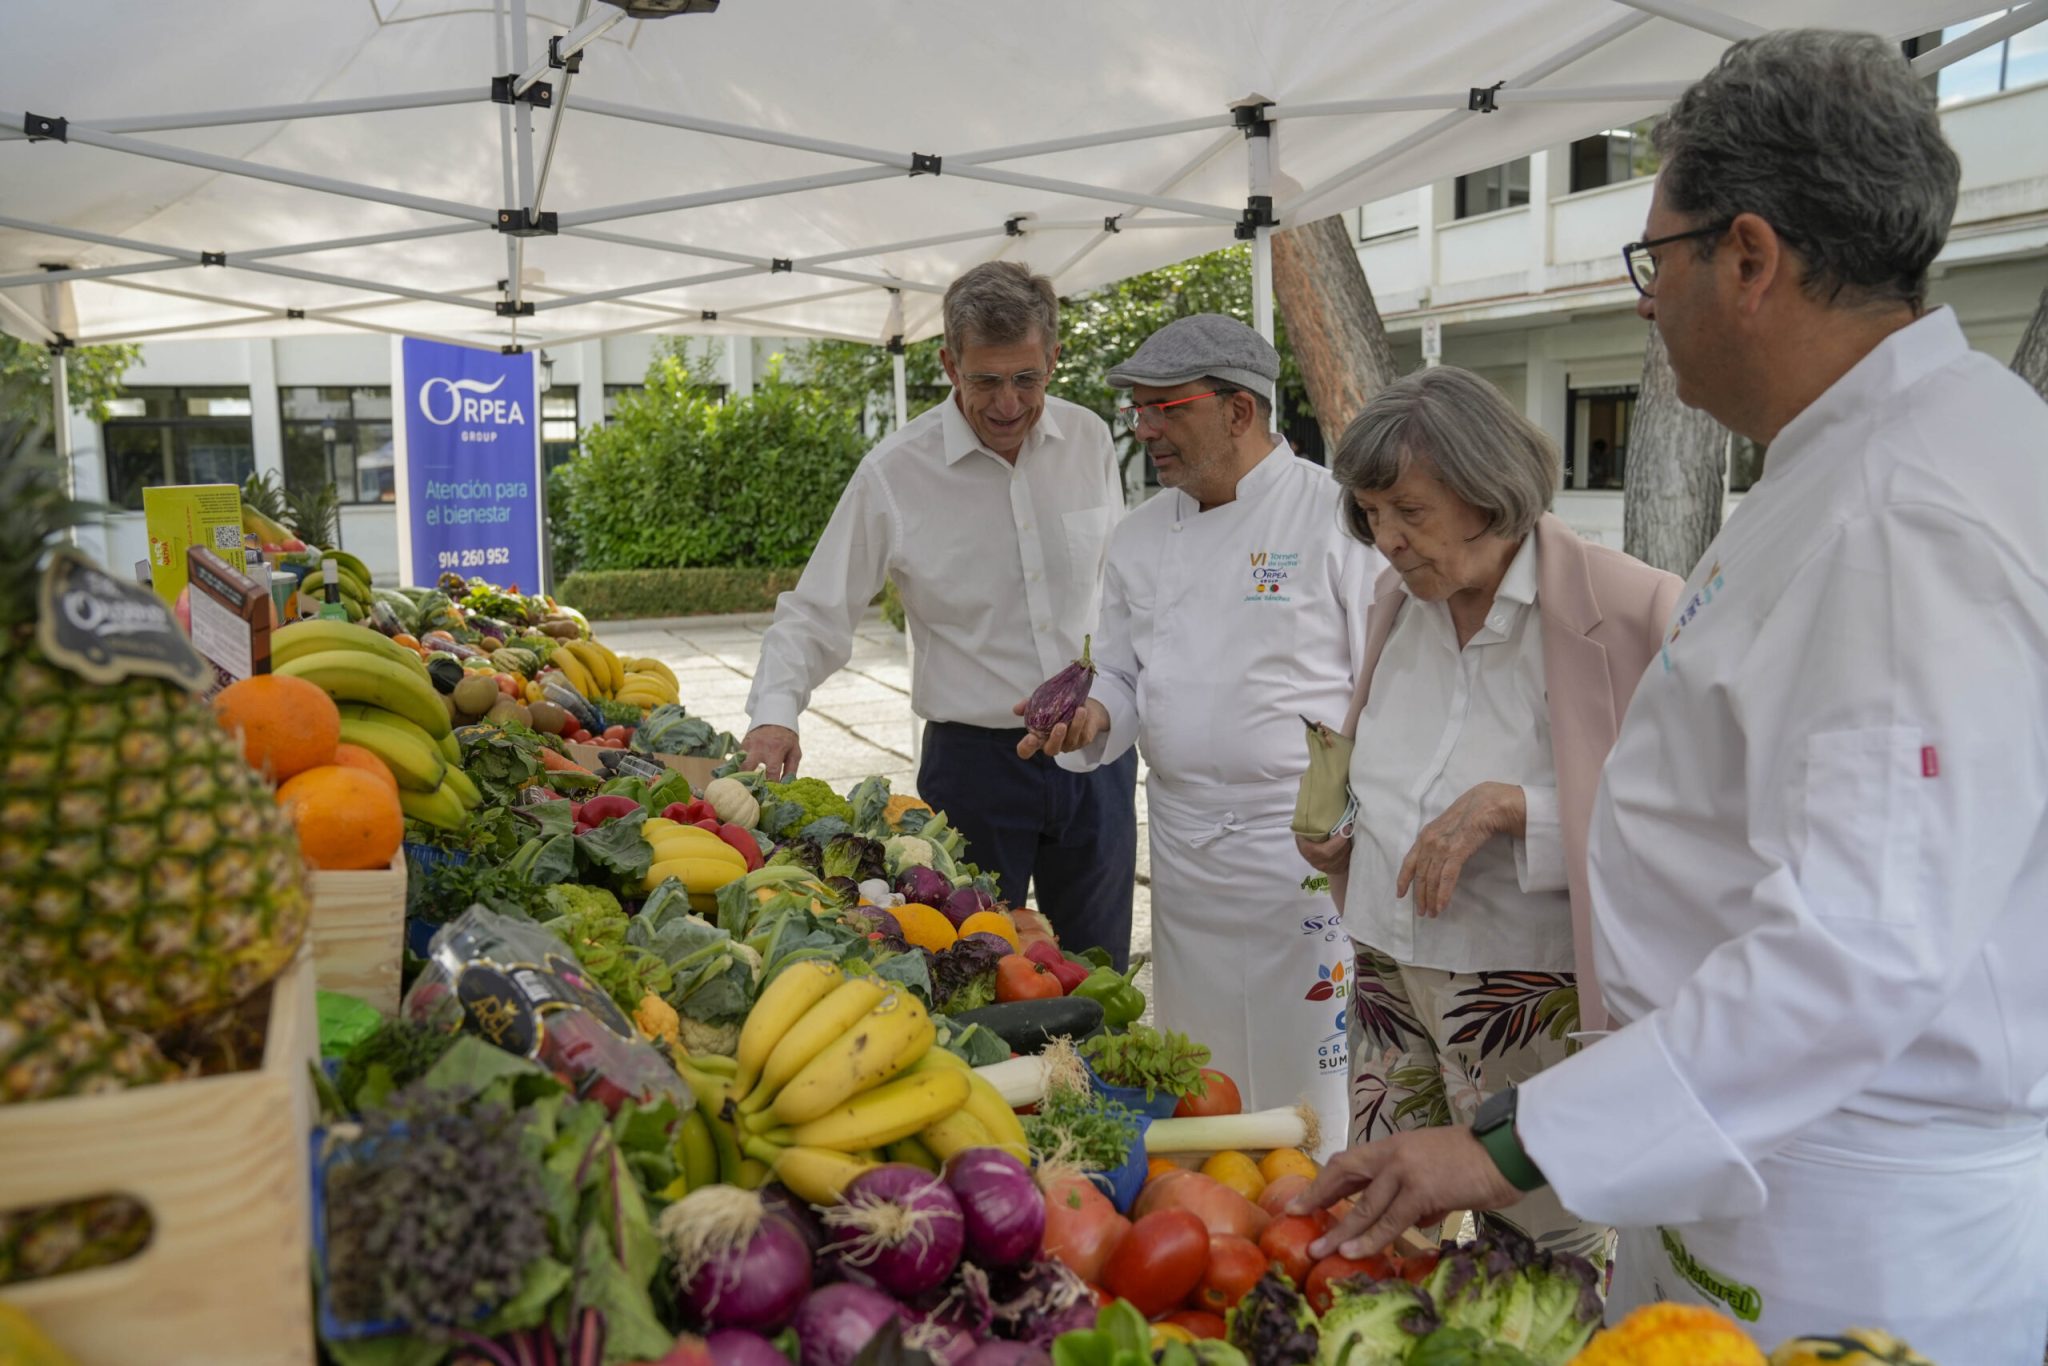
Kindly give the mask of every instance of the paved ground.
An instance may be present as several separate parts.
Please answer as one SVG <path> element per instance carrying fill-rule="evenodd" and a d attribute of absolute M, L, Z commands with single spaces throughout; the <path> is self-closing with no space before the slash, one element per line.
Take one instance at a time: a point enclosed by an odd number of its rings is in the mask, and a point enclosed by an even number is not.
<path fill-rule="evenodd" d="M 909 703 L 910 680 L 904 636 L 874 614 L 857 631 L 850 663 L 818 689 L 799 724 L 803 755 L 800 772 L 826 780 L 841 791 L 871 774 L 886 776 L 897 792 L 915 792 L 914 722 Z M 746 729 L 745 704 L 769 615 L 598 623 L 599 638 L 618 653 L 660 658 L 676 671 L 683 704 L 691 713 L 737 735 Z M 1138 880 L 1134 901 L 1133 951 L 1149 953 L 1151 941 L 1148 849 L 1142 770 L 1138 796 Z M 1149 966 L 1137 980 L 1149 994 Z"/>

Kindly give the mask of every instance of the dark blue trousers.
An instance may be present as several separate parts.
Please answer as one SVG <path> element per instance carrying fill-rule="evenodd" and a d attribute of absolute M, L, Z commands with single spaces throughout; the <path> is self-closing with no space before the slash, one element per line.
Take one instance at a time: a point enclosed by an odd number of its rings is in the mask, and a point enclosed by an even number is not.
<path fill-rule="evenodd" d="M 968 859 L 997 878 L 1004 902 L 1023 906 L 1028 888 L 1035 888 L 1037 903 L 1068 952 L 1100 945 L 1124 969 L 1129 954 L 1136 855 L 1135 799 L 1136 751 L 1089 774 L 1070 773 L 1042 754 L 1020 760 L 1014 750 L 1026 731 L 989 729 L 957 723 L 931 721 L 924 730 L 917 792 L 966 836 Z"/>

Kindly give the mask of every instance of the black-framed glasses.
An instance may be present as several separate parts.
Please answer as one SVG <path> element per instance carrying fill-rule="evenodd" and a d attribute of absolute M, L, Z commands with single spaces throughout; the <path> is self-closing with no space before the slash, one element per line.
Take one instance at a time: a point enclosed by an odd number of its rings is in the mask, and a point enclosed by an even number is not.
<path fill-rule="evenodd" d="M 1124 405 L 1118 408 L 1118 417 L 1127 429 L 1135 431 L 1143 420 L 1148 418 L 1155 426 L 1162 424 L 1168 410 L 1209 397 L 1226 396 L 1241 391 L 1235 390 L 1219 389 L 1164 402 Z"/>
<path fill-rule="evenodd" d="M 1682 241 L 1719 235 L 1729 230 L 1735 220 L 1730 218 L 1702 228 L 1626 244 L 1622 250 L 1626 270 L 1634 286 L 1642 297 L 1653 297 L 1657 270 L 1656 258 L 1650 254 L 1650 249 Z"/>

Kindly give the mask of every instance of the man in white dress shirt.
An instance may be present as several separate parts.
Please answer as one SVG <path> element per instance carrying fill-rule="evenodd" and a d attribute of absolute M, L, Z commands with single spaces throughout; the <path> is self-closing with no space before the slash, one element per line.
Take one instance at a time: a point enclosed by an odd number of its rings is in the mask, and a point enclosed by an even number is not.
<path fill-rule="evenodd" d="M 1864 1324 L 1900 1334 L 1931 1360 L 1975 1366 L 2038 1366 L 2048 1331 L 2048 533 L 2048 409 L 2024 382 L 1967 346 L 1951 310 L 1926 307 L 1926 274 L 1953 216 L 1960 170 L 1926 91 L 1891 45 L 1873 36 L 1793 30 L 1736 43 L 1655 131 L 1663 160 L 1643 240 L 1625 251 L 1641 303 L 1667 344 L 1681 397 L 1769 450 L 1764 474 L 1702 558 L 1608 758 L 1589 836 L 1595 958 L 1617 1031 L 1532 1080 L 1469 1128 L 1401 1134 L 1341 1156 L 1312 1196 L 1365 1192 L 1330 1240 L 1360 1250 L 1444 1209 L 1499 1207 L 1546 1180 L 1569 1210 L 1623 1228 L 1609 1316 L 1658 1297 L 1712 1305 L 1741 1319 L 1761 1343 Z"/>
<path fill-rule="evenodd" d="M 1013 262 L 991 262 L 961 275 L 945 293 L 943 362 L 953 395 L 878 443 L 858 467 L 794 590 L 780 597 L 748 699 L 747 761 L 775 781 L 794 776 L 802 753 L 795 727 L 815 688 L 850 659 L 853 630 L 887 576 L 898 584 L 914 649 L 912 711 L 926 722 L 917 792 L 967 837 L 969 859 L 997 876 L 1004 900 L 1022 906 L 1029 886 L 1069 950 L 1103 946 L 1121 967 L 1128 951 L 1135 868 L 1135 755 L 1089 775 L 1064 772 L 1048 757 L 1020 758 L 1014 701 L 1077 657 L 1095 626 L 1109 532 L 1123 508 L 1121 478 L 1109 430 L 1094 413 L 1045 393 L 1058 357 L 1057 298 L 1050 281 Z"/>
<path fill-rule="evenodd" d="M 1270 420 L 1280 357 L 1254 330 L 1227 316 L 1197 313 L 1158 330 L 1106 377 L 1134 399 L 1123 411 L 1158 470 L 1163 491 L 1123 520 L 1111 541 L 1092 697 L 1071 723 L 1022 742 L 1021 754 L 1046 749 L 1077 770 L 1126 760 L 1140 746 L 1147 758 L 1156 1019 L 1202 1042 L 1254 1110 L 1310 1100 L 1335 1146 L 1347 1125 L 1349 943 L 1327 894 L 1302 889 L 1309 872 L 1288 828 L 1307 755 L 1303 713 L 1335 728 L 1347 708 L 1364 646 L 1366 612 L 1383 558 L 1341 528 L 1338 486 L 1325 468 L 1296 457 Z"/>

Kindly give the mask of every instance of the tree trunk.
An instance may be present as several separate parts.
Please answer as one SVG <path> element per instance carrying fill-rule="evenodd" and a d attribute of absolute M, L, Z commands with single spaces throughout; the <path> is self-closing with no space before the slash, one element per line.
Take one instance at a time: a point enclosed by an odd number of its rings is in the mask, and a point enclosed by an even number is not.
<path fill-rule="evenodd" d="M 1651 565 L 1683 576 L 1689 574 L 1721 526 L 1725 487 L 1726 430 L 1705 412 L 1685 406 L 1677 395 L 1674 376 L 1660 335 L 1654 325 L 1648 327 L 1643 372 L 1632 428 L 1629 432 L 1624 477 L 1624 547 L 1627 553 Z"/>
<path fill-rule="evenodd" d="M 2048 287 L 2044 289 L 2031 320 L 2018 345 L 2011 366 L 2013 371 L 2029 382 L 2044 399 L 2048 399 Z"/>
<path fill-rule="evenodd" d="M 1386 332 L 1345 219 L 1335 215 L 1272 235 L 1274 295 L 1327 448 L 1332 451 L 1348 423 L 1378 389 L 1397 375 Z"/>

